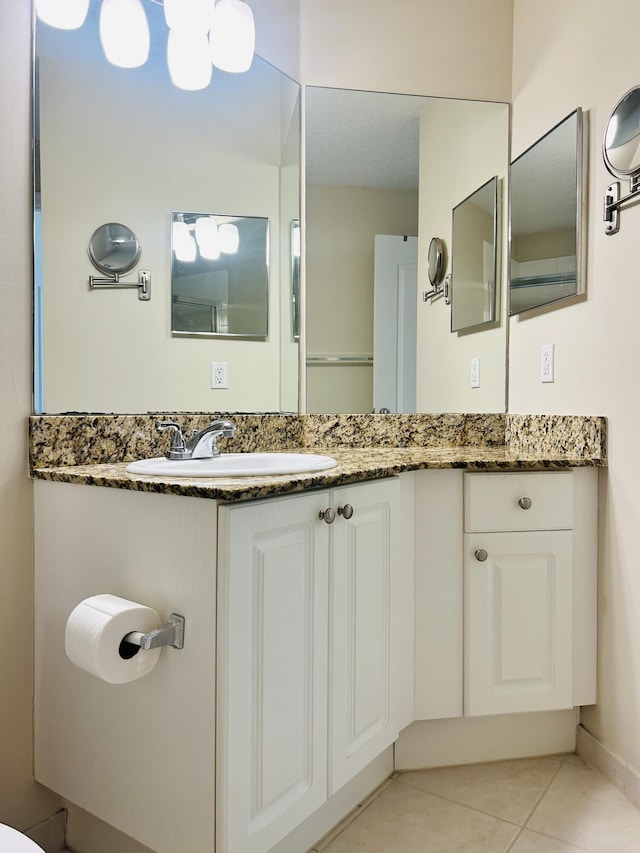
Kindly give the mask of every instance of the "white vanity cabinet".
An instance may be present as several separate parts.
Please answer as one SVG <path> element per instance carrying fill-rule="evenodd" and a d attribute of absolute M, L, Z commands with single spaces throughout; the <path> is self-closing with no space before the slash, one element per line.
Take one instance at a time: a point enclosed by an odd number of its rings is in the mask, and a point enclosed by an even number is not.
<path fill-rule="evenodd" d="M 464 480 L 465 533 L 464 538 L 464 711 L 469 716 L 559 709 L 572 707 L 573 475 L 569 472 L 513 474 L 466 474 Z"/>
<path fill-rule="evenodd" d="M 434 759 L 428 744 L 445 727 L 419 722 L 440 719 L 450 731 L 443 755 L 467 761 L 469 749 L 453 749 L 450 739 L 465 730 L 481 738 L 479 724 L 501 725 L 500 714 L 565 709 L 570 708 L 595 702 L 597 468 L 539 472 L 467 472 L 457 469 L 427 470 L 351 485 L 238 503 L 55 482 L 36 481 L 36 619 L 35 774 L 38 781 L 159 853 L 297 853 L 325 833 L 393 769 L 390 746 L 401 735 L 395 753 L 399 767 L 428 766 Z M 163 619 L 175 611 L 186 618 L 184 649 L 163 649 L 155 668 L 143 678 L 114 686 L 75 667 L 64 653 L 65 623 L 79 600 L 108 592 L 154 607 Z M 403 742 L 426 748 L 402 759 Z"/>
<path fill-rule="evenodd" d="M 413 583 L 413 553 L 405 524 L 412 524 L 411 494 L 400 477 L 303 495 L 220 507 L 217 745 L 217 853 L 266 853 L 396 739 L 412 715 L 412 628 L 410 618 Z"/>
<path fill-rule="evenodd" d="M 416 609 L 416 719 L 490 715 L 563 709 L 595 702 L 597 519 L 597 470 L 587 468 L 559 471 L 525 472 L 437 472 L 446 505 L 438 504 L 431 487 L 437 484 L 435 478 L 418 480 L 417 500 Z M 447 649 L 446 662 L 432 657 L 433 648 Z"/>

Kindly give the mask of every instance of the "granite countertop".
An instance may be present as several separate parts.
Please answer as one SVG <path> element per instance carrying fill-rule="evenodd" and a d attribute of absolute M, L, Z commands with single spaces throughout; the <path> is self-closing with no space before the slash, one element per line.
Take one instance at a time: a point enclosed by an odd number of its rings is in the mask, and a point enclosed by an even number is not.
<path fill-rule="evenodd" d="M 556 449 L 494 447 L 474 446 L 440 447 L 377 447 L 359 448 L 349 447 L 295 448 L 299 451 L 334 456 L 339 467 L 315 473 L 258 477 L 210 478 L 176 478 L 136 475 L 126 473 L 127 462 L 40 467 L 32 469 L 32 477 L 36 479 L 214 499 L 226 501 L 246 500 L 358 482 L 390 476 L 406 471 L 426 469 L 509 470 L 542 470 L 606 465 L 606 458 L 597 454 L 560 452 Z"/>

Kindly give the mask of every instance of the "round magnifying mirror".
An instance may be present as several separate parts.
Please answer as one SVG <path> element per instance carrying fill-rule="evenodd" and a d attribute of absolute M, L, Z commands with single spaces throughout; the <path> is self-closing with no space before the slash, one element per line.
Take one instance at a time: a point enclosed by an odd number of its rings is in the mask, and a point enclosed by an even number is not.
<path fill-rule="evenodd" d="M 430 282 L 433 287 L 438 287 L 443 281 L 445 276 L 447 263 L 446 248 L 444 241 L 441 238 L 433 237 L 430 243 L 428 253 L 428 275 Z"/>
<path fill-rule="evenodd" d="M 141 248 L 136 236 L 132 230 L 126 226 L 119 223 L 106 223 L 95 230 L 91 238 L 88 249 L 89 256 L 94 266 L 102 272 L 107 274 L 124 273 L 132 269 L 140 258 Z"/>
<path fill-rule="evenodd" d="M 640 171 L 640 86 L 628 91 L 620 100 L 615 107 L 608 122 L 603 145 L 603 154 L 606 167 L 615 176 L 621 177 L 634 175 Z"/>

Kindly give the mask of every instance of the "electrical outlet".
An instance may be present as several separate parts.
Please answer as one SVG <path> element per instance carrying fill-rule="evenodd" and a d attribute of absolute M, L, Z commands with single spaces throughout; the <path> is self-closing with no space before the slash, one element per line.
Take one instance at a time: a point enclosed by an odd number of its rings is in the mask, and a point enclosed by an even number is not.
<path fill-rule="evenodd" d="M 211 385 L 212 389 L 228 389 L 228 366 L 226 362 L 211 362 Z"/>
<path fill-rule="evenodd" d="M 480 388 L 480 357 L 472 357 L 470 364 L 470 384 L 471 388 Z"/>
<path fill-rule="evenodd" d="M 544 383 L 554 383 L 554 377 L 555 344 L 547 344 L 541 346 L 541 371 L 540 380 Z"/>

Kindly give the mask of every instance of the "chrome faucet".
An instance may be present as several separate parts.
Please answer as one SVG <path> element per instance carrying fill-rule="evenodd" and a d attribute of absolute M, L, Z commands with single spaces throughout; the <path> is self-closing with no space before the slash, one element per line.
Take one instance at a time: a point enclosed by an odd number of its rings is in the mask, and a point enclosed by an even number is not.
<path fill-rule="evenodd" d="M 171 445 L 165 457 L 172 460 L 181 460 L 203 458 L 214 458 L 220 456 L 220 451 L 217 446 L 217 441 L 219 437 L 233 438 L 236 426 L 227 420 L 213 422 L 203 429 L 194 433 L 190 438 L 186 440 L 179 425 L 170 421 L 158 422 L 157 429 L 161 431 L 169 429 L 173 430 Z"/>

